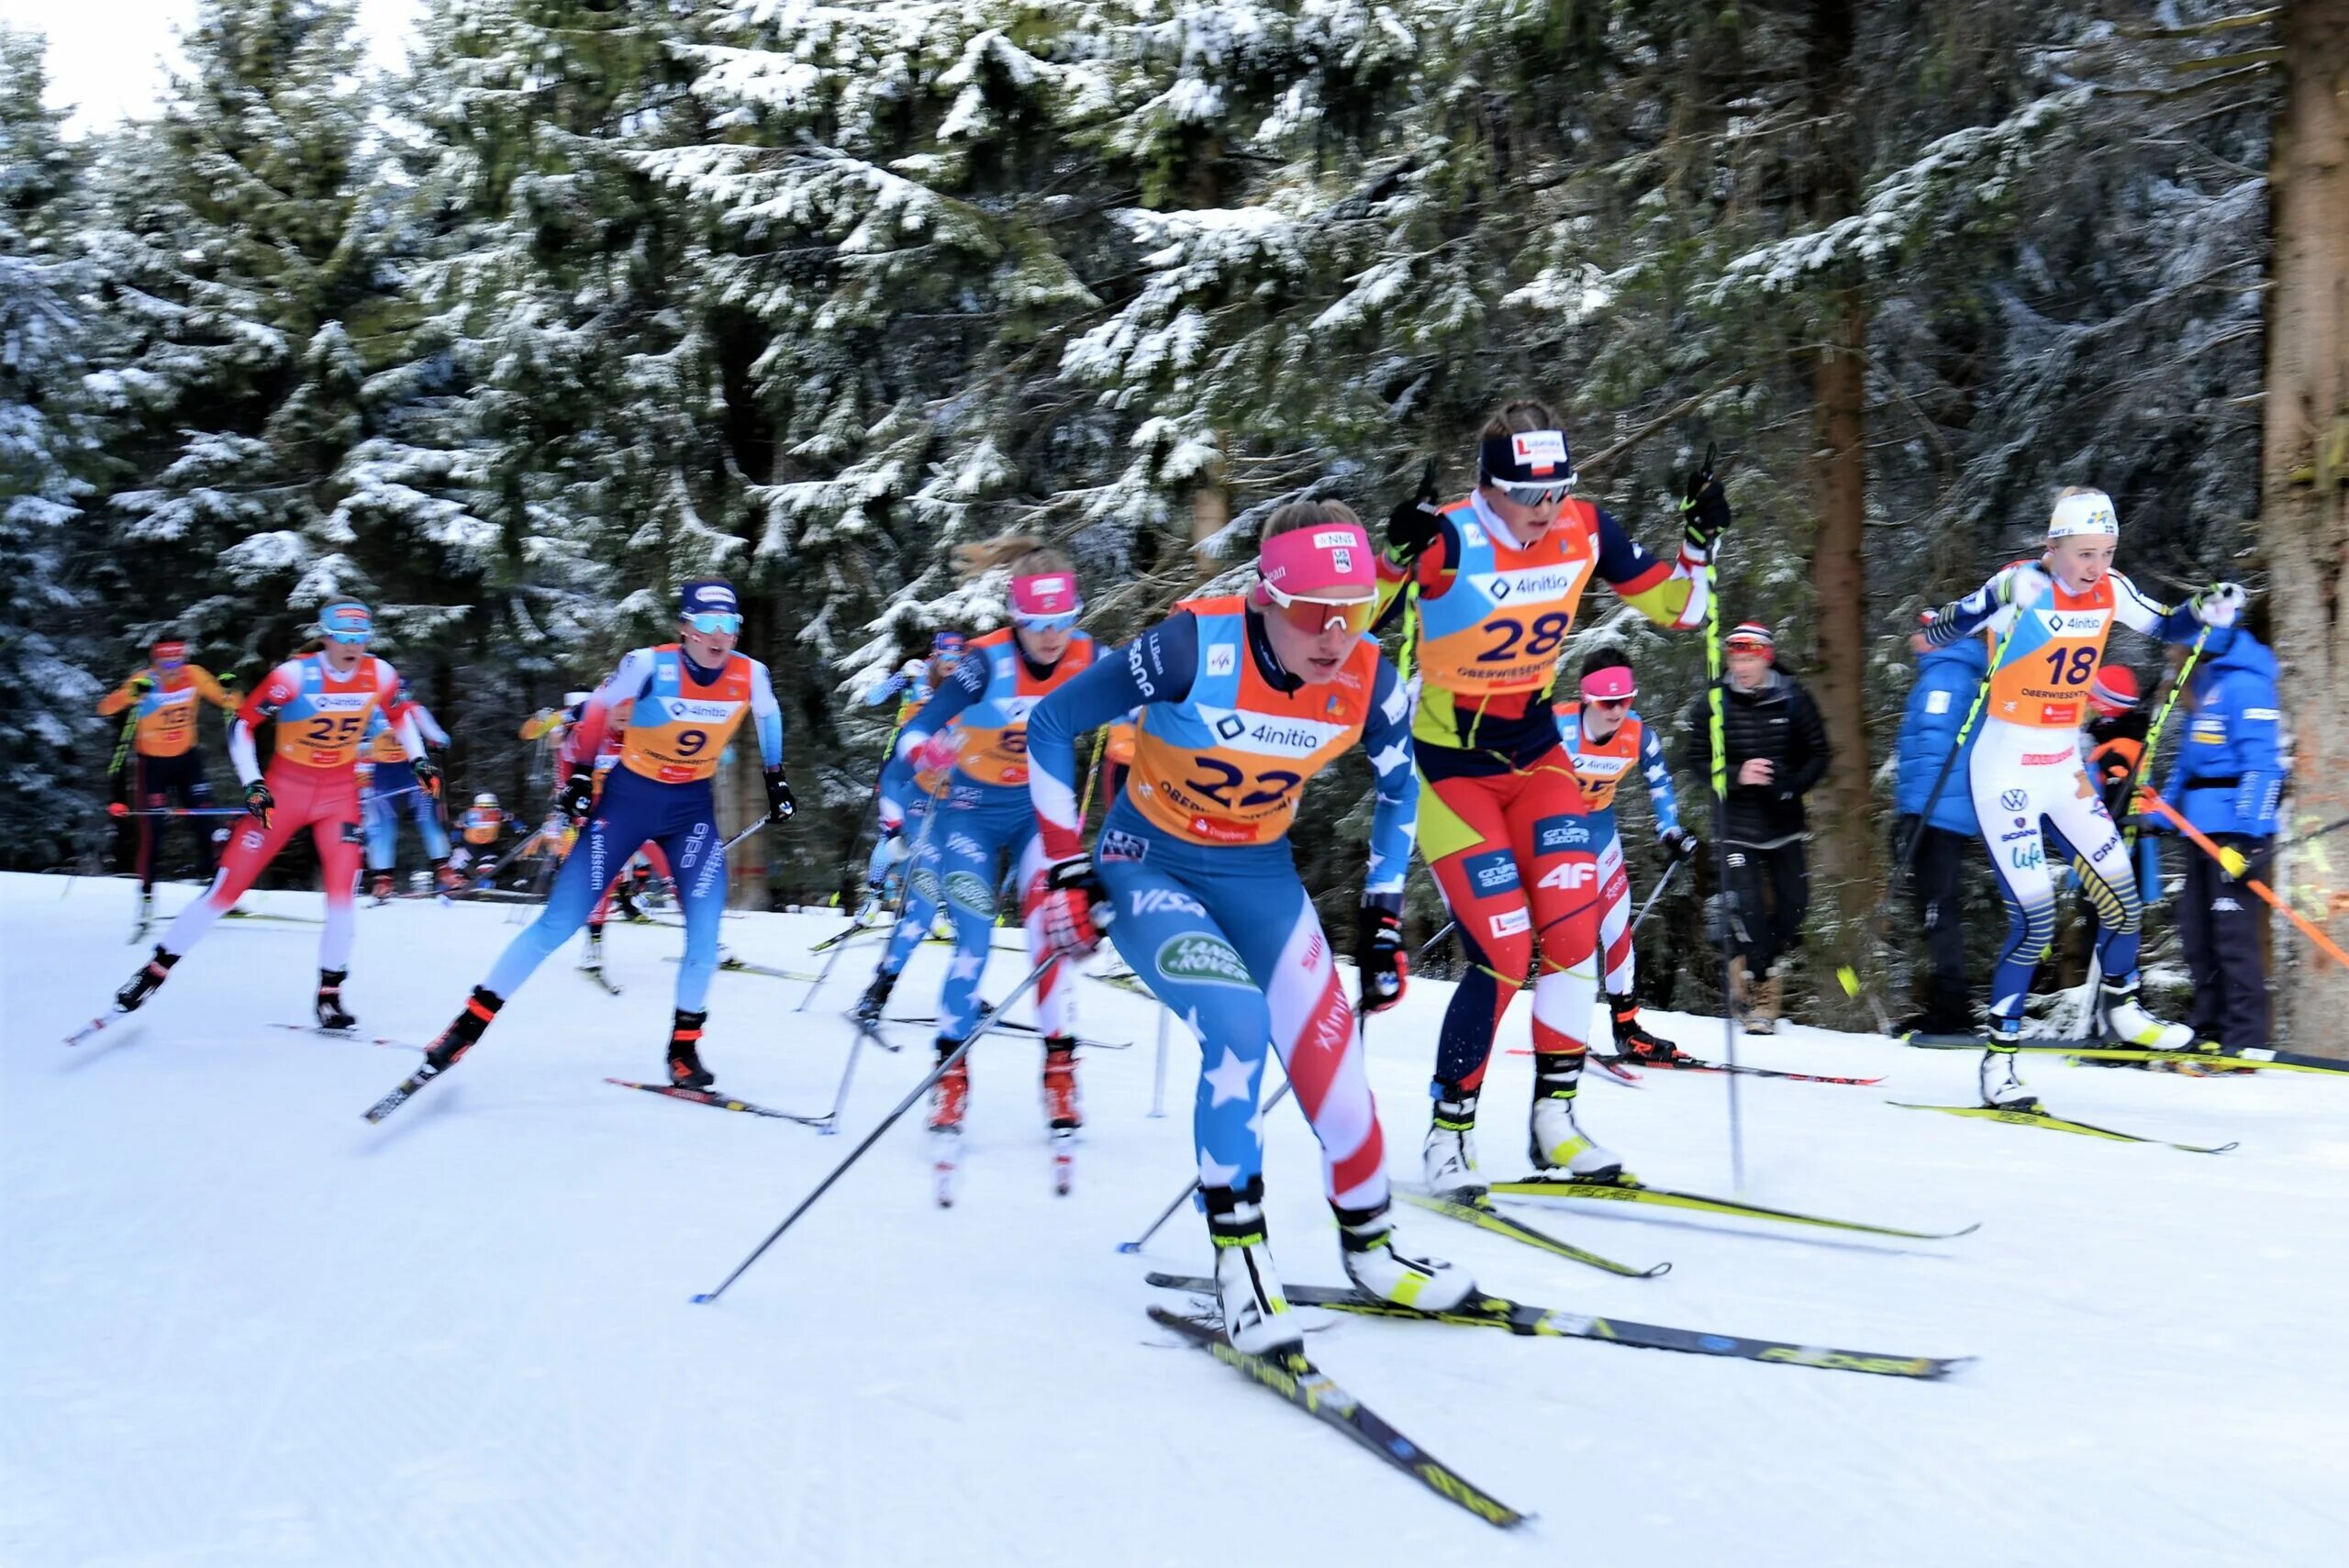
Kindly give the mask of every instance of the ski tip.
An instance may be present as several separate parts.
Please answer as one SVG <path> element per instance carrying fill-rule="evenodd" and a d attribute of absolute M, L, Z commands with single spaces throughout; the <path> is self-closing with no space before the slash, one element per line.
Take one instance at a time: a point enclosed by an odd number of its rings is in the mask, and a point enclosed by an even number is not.
<path fill-rule="evenodd" d="M 1139 1255 L 1141 1250 L 1141 1243 L 1134 1241 L 1125 1241 L 1118 1244 L 1117 1251 L 1120 1255 Z"/>
<path fill-rule="evenodd" d="M 1674 1264 L 1669 1261 L 1664 1261 L 1640 1273 L 1635 1277 L 1653 1278 L 1660 1277 L 1670 1273 Z"/>
<path fill-rule="evenodd" d="M 716 1293 L 697 1293 L 689 1297 L 690 1304 L 708 1304 L 716 1300 Z"/>

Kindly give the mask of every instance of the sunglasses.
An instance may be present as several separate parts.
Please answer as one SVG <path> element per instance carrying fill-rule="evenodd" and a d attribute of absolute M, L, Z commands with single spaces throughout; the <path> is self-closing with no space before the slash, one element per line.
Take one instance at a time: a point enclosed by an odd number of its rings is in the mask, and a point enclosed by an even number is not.
<path fill-rule="evenodd" d="M 1368 631 L 1378 611 L 1375 595 L 1367 598 L 1328 599 L 1286 594 L 1268 584 L 1259 584 L 1268 603 L 1264 608 L 1300 631 L 1318 636 L 1333 629 L 1341 629 L 1353 637 Z"/>
<path fill-rule="evenodd" d="M 1620 698 L 1587 698 L 1588 705 L 1594 707 L 1609 709 L 1620 709 L 1628 707 L 1632 699 L 1626 697 Z"/>
<path fill-rule="evenodd" d="M 1766 655 L 1772 652 L 1772 645 L 1757 641 L 1731 639 L 1725 644 L 1728 652 L 1756 655 Z"/>
<path fill-rule="evenodd" d="M 1530 507 L 1546 507 L 1562 502 L 1571 495 L 1572 481 L 1514 482 L 1494 478 L 1486 482 L 1513 502 Z"/>
<path fill-rule="evenodd" d="M 737 612 L 704 611 L 689 614 L 682 617 L 684 623 L 696 632 L 706 635 L 731 635 L 740 633 L 743 617 Z"/>
<path fill-rule="evenodd" d="M 366 630 L 350 631 L 330 631 L 326 632 L 327 639 L 333 642 L 345 645 L 363 645 L 371 640 L 372 633 Z"/>
<path fill-rule="evenodd" d="M 1042 633 L 1059 632 L 1072 629 L 1077 625 L 1082 610 L 1072 610 L 1064 613 L 1053 615 L 1015 615 L 1012 618 L 1020 629 Z"/>

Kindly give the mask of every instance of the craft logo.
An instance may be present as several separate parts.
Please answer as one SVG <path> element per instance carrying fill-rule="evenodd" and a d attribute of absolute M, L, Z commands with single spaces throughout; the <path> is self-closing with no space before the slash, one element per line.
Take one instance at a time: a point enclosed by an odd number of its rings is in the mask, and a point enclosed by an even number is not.
<path fill-rule="evenodd" d="M 1160 974 L 1167 978 L 1253 989 L 1253 981 L 1236 951 L 1221 940 L 1195 932 L 1173 937 L 1160 947 L 1153 961 Z"/>
<path fill-rule="evenodd" d="M 1236 667 L 1236 650 L 1228 644 L 1213 646 L 1208 651 L 1207 664 L 1207 673 L 1212 677 L 1232 675 Z"/>
<path fill-rule="evenodd" d="M 948 873 L 944 882 L 947 900 L 957 906 L 985 915 L 992 912 L 994 906 L 993 891 L 985 880 L 966 871 L 957 870 Z"/>

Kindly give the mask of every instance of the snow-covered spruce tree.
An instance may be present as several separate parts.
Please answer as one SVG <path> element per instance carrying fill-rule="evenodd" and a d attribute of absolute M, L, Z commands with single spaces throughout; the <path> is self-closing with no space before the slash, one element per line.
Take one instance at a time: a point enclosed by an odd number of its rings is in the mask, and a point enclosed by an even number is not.
<path fill-rule="evenodd" d="M 73 577 L 72 562 L 84 547 L 85 516 L 98 442 L 80 386 L 87 277 L 75 249 L 80 162 L 59 138 L 61 113 L 43 107 L 45 72 L 39 39 L 0 28 L 0 681 L 19 696 L 0 717 L 0 864 L 42 867 L 67 857 L 94 823 L 108 756 L 106 729 L 90 710 L 101 686 L 88 667 L 100 652 L 91 625 L 103 612 L 102 600 Z"/>

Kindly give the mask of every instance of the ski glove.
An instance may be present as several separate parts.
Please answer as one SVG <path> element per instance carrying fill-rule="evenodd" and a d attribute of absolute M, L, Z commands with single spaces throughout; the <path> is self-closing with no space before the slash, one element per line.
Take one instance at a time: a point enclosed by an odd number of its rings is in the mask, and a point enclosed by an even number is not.
<path fill-rule="evenodd" d="M 1359 976 L 1359 1011 L 1365 1015 L 1388 1009 L 1402 998 L 1408 982 L 1408 956 L 1404 947 L 1398 895 L 1365 895 L 1357 915 L 1356 954 Z"/>
<path fill-rule="evenodd" d="M 1397 505 L 1389 515 L 1386 529 L 1388 555 L 1399 562 L 1412 561 L 1436 540 L 1440 531 L 1439 491 L 1437 485 L 1437 463 L 1431 458 L 1424 465 L 1419 489 L 1413 499 Z"/>
<path fill-rule="evenodd" d="M 557 809 L 565 817 L 573 819 L 584 818 L 592 811 L 595 801 L 595 783 L 593 773 L 584 769 L 572 773 L 555 798 Z"/>
<path fill-rule="evenodd" d="M 418 786 L 430 797 L 436 800 L 440 798 L 442 792 L 442 773 L 439 766 L 428 757 L 413 760 L 411 766 Z"/>
<path fill-rule="evenodd" d="M 1732 517 L 1723 486 L 1709 466 L 1691 474 L 1681 504 L 1685 545 L 1691 553 L 1708 560 L 1713 548 L 1731 526 Z"/>
<path fill-rule="evenodd" d="M 128 688 L 134 695 L 143 695 L 152 691 L 156 684 L 152 677 L 142 673 L 131 678 L 128 684 Z"/>
<path fill-rule="evenodd" d="M 2240 584 L 2222 581 L 2194 595 L 2189 601 L 2189 608 L 2196 618 L 2207 627 L 2220 628 L 2232 628 L 2247 601 L 2246 592 Z"/>
<path fill-rule="evenodd" d="M 918 773 L 942 773 L 954 767 L 959 756 L 960 734 L 950 727 L 925 737 L 914 745 L 908 759 Z"/>
<path fill-rule="evenodd" d="M 270 828 L 274 804 L 273 795 L 264 781 L 256 780 L 245 785 L 244 803 L 246 811 L 254 817 L 264 830 Z"/>
<path fill-rule="evenodd" d="M 1087 955 L 1097 948 L 1112 917 L 1112 901 L 1087 856 L 1080 855 L 1052 863 L 1045 874 L 1045 894 L 1034 911 L 1041 943 L 1049 958 L 1070 959 Z"/>
<path fill-rule="evenodd" d="M 1675 864 L 1697 856 L 1701 847 L 1698 840 L 1684 828 L 1675 826 L 1657 834 L 1657 841 L 1667 856 L 1667 865 Z"/>
<path fill-rule="evenodd" d="M 2024 610 L 2035 608 L 2052 596 L 2053 582 L 2043 564 L 2035 562 L 2021 564 L 2001 573 L 1996 580 L 1996 596 L 2002 605 L 2010 605 Z M 1937 622 L 1934 630 L 1938 631 L 1943 625 L 1955 623 L 1945 620 Z M 1953 633 L 1949 640 L 1954 641 L 1958 633 Z"/>
<path fill-rule="evenodd" d="M 796 813 L 796 801 L 781 770 L 764 773 L 768 811 L 766 820 L 773 825 L 789 821 Z"/>
<path fill-rule="evenodd" d="M 224 692 L 234 693 L 241 688 L 241 678 L 233 671 L 225 671 L 217 675 L 216 683 Z"/>

